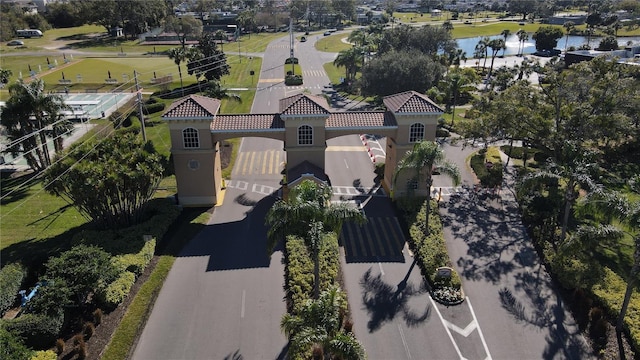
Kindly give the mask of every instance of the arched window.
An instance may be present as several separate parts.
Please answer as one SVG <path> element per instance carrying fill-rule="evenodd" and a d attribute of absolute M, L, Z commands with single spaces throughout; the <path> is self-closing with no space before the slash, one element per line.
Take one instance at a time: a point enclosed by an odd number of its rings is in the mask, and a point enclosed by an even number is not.
<path fill-rule="evenodd" d="M 193 128 L 187 128 L 182 131 L 183 139 L 183 144 L 184 148 L 198 148 L 200 147 L 199 142 L 199 137 L 198 130 Z"/>
<path fill-rule="evenodd" d="M 409 142 L 418 142 L 423 140 L 424 138 L 424 134 L 425 128 L 423 124 L 417 123 L 415 123 L 411 125 L 410 130 Z"/>
<path fill-rule="evenodd" d="M 312 145 L 313 143 L 313 128 L 307 125 L 303 125 L 298 128 L 298 145 Z"/>

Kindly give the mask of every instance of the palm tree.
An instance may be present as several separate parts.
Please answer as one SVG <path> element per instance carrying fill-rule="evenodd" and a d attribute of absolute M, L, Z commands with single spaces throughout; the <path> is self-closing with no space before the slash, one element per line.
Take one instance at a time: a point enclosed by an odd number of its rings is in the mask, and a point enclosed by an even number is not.
<path fill-rule="evenodd" d="M 571 21 L 566 21 L 568 22 L 564 22 L 563 26 L 566 32 L 565 47 L 565 54 L 566 54 L 568 46 L 568 38 L 575 28 L 575 23 Z"/>
<path fill-rule="evenodd" d="M 445 100 L 446 105 L 452 109 L 452 126 L 454 125 L 455 111 L 458 99 L 458 95 L 462 92 L 467 92 L 474 88 L 472 84 L 475 80 L 469 72 L 459 68 L 455 68 L 447 73 L 441 83 L 441 88 L 445 89 L 444 91 L 448 99 Z M 475 78 L 477 78 L 476 74 Z"/>
<path fill-rule="evenodd" d="M 9 150 L 14 156 L 23 155 L 30 167 L 37 172 L 46 169 L 51 163 L 45 130 L 47 126 L 52 126 L 54 136 L 58 139 L 54 141 L 55 148 L 61 150 L 61 138 L 55 136 L 69 131 L 70 124 L 60 116 L 60 111 L 68 108 L 64 103 L 62 96 L 54 94 L 45 94 L 45 82 L 41 79 L 36 79 L 27 84 L 21 80 L 9 86 L 9 92 L 10 96 L 5 106 L 2 110 L 1 123 L 6 130 L 8 139 L 19 144 L 18 146 Z"/>
<path fill-rule="evenodd" d="M 338 55 L 334 61 L 334 65 L 338 67 L 344 66 L 346 74 L 345 75 L 345 79 L 348 81 L 354 79 L 358 70 L 362 66 L 363 58 L 363 47 L 358 46 L 345 50 L 341 51 Z"/>
<path fill-rule="evenodd" d="M 483 54 L 484 60 L 483 66 L 483 69 L 486 68 L 486 63 L 488 56 L 488 45 L 491 40 L 489 37 L 483 37 L 478 43 L 475 48 L 480 52 L 480 50 Z"/>
<path fill-rule="evenodd" d="M 623 302 L 616 324 L 616 329 L 619 333 L 622 331 L 627 310 L 631 296 L 638 280 L 638 274 L 640 274 L 640 201 L 637 200 L 633 201 L 628 197 L 616 192 L 597 191 L 590 194 L 586 197 L 586 201 L 587 209 L 595 209 L 617 220 L 618 224 L 617 226 L 606 224 L 595 227 L 591 233 L 602 234 L 601 238 L 610 239 L 620 239 L 626 236 L 631 236 L 634 246 L 633 263 L 628 276 L 627 285 Z M 636 175 L 629 183 L 631 191 L 636 194 L 640 194 L 640 175 Z"/>
<path fill-rule="evenodd" d="M 169 49 L 168 53 L 168 57 L 173 60 L 178 67 L 181 87 L 182 96 L 184 96 L 184 91 L 182 74 L 181 69 L 181 63 L 187 59 L 188 55 L 188 51 L 183 48 L 179 47 L 177 48 L 173 48 Z"/>
<path fill-rule="evenodd" d="M 214 35 L 214 38 L 220 42 L 221 51 L 224 52 L 223 46 L 224 42 L 224 41 L 227 37 L 226 33 L 222 30 L 217 30 Z"/>
<path fill-rule="evenodd" d="M 503 36 L 505 44 L 506 44 L 507 40 L 511 33 L 512 32 L 508 29 L 504 29 L 501 33 L 502 37 Z M 503 56 L 505 55 L 506 47 L 506 45 L 503 50 Z"/>
<path fill-rule="evenodd" d="M 529 38 L 529 36 L 527 32 L 521 29 L 515 34 L 517 34 L 519 41 L 519 55 L 522 55 L 523 53 L 524 48 L 524 44 Z"/>
<path fill-rule="evenodd" d="M 313 258 L 314 264 L 314 298 L 317 299 L 320 293 L 319 258 L 320 241 L 322 241 L 322 232 L 333 231 L 338 233 L 344 221 L 352 221 L 359 224 L 363 223 L 367 220 L 360 210 L 343 203 L 337 204 L 330 203 L 332 192 L 331 188 L 324 184 L 317 184 L 311 180 L 306 180 L 297 186 L 291 189 L 287 201 L 281 200 L 277 201 L 266 215 L 266 224 L 269 228 L 267 235 L 267 247 L 270 255 L 277 243 L 288 235 L 294 235 L 303 238 Z"/>
<path fill-rule="evenodd" d="M 400 173 L 409 170 L 416 172 L 414 177 L 415 181 L 426 180 L 427 196 L 425 227 L 425 235 L 429 236 L 429 215 L 431 211 L 431 187 L 433 183 L 433 175 L 434 171 L 438 171 L 439 173 L 447 176 L 453 180 L 454 185 L 460 184 L 460 175 L 459 170 L 455 164 L 446 160 L 444 152 L 435 142 L 429 141 L 422 141 L 415 144 L 412 150 L 406 153 L 402 160 L 398 164 L 393 179 L 394 187 Z"/>
<path fill-rule="evenodd" d="M 489 72 L 487 78 L 490 78 L 493 70 L 494 62 L 498 52 L 505 49 L 506 48 L 505 41 L 502 39 L 492 39 L 487 45 L 492 51 L 492 59 Z"/>
<path fill-rule="evenodd" d="M 345 328 L 346 319 L 344 315 L 347 308 L 345 294 L 338 287 L 334 286 L 325 291 L 315 300 L 308 300 L 297 314 L 284 314 L 281 320 L 281 329 L 290 339 L 288 358 L 306 358 L 309 352 L 313 352 L 314 358 L 338 359 L 365 359 L 365 353 L 364 348 L 350 331 Z"/>

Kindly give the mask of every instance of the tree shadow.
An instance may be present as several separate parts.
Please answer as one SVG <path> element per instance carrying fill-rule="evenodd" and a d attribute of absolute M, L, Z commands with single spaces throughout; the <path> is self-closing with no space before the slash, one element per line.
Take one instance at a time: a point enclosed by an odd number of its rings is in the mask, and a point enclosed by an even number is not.
<path fill-rule="evenodd" d="M 384 282 L 381 275 L 371 276 L 371 267 L 361 278 L 360 283 L 362 290 L 362 300 L 366 310 L 371 315 L 367 325 L 369 332 L 374 332 L 379 329 L 386 322 L 392 321 L 396 316 L 401 315 L 408 327 L 416 327 L 430 318 L 431 312 L 431 307 L 427 304 L 423 310 L 416 311 L 409 306 L 408 302 L 410 298 L 428 293 L 427 287 L 424 282 L 418 287 L 412 283 L 407 283 L 406 279 L 396 286 Z"/>
<path fill-rule="evenodd" d="M 33 185 L 32 180 L 35 177 L 39 175 L 35 173 L 31 172 L 24 175 L 9 178 L 5 179 L 5 178 L 0 179 L 0 205 L 7 205 L 23 199 L 27 196 Z M 38 182 L 41 180 L 35 180 Z"/>

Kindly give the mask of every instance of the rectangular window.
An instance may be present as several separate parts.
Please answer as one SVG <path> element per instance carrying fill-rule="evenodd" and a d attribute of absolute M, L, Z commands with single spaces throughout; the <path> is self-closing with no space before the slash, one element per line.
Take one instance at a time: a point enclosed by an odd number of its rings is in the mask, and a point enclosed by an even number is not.
<path fill-rule="evenodd" d="M 313 143 L 313 128 L 307 125 L 303 125 L 298 128 L 298 145 L 312 145 Z"/>

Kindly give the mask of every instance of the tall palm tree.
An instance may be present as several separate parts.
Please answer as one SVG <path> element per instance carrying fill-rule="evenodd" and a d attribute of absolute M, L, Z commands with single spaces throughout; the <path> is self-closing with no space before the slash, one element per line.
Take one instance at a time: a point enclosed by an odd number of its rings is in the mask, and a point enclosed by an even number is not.
<path fill-rule="evenodd" d="M 462 70 L 459 68 L 455 68 L 447 73 L 440 84 L 444 91 L 448 99 L 445 100 L 445 104 L 452 109 L 452 127 L 454 124 L 455 112 L 459 94 L 463 92 L 472 90 L 474 82 L 478 76 L 472 77 L 468 71 Z"/>
<path fill-rule="evenodd" d="M 225 39 L 226 41 L 227 36 L 225 32 L 222 30 L 217 30 L 214 35 L 214 38 L 220 42 L 221 51 L 224 52 L 223 46 L 224 42 Z"/>
<path fill-rule="evenodd" d="M 345 328 L 345 320 L 344 316 L 347 306 L 345 295 L 339 288 L 334 286 L 325 291 L 315 300 L 308 300 L 297 314 L 285 314 L 281 320 L 281 329 L 291 339 L 288 354 L 288 358 L 306 358 L 310 351 L 313 352 L 314 358 L 337 359 L 366 359 L 364 348 L 357 340 L 353 334 Z"/>
<path fill-rule="evenodd" d="M 524 48 L 524 44 L 529 38 L 529 37 L 528 33 L 524 30 L 520 29 L 516 34 L 517 34 L 519 41 L 519 55 L 523 55 Z"/>
<path fill-rule="evenodd" d="M 360 210 L 343 203 L 333 205 L 330 201 L 333 192 L 329 186 L 322 184 L 317 184 L 309 180 L 305 180 L 297 186 L 291 189 L 287 200 L 280 200 L 276 202 L 266 215 L 266 224 L 269 228 L 267 235 L 267 247 L 270 255 L 277 243 L 288 235 L 295 235 L 303 238 L 313 258 L 314 264 L 314 298 L 318 298 L 320 291 L 319 285 L 320 281 L 319 272 L 319 251 L 322 232 L 334 231 L 338 233 L 344 221 L 352 221 L 359 224 L 365 223 L 366 219 Z"/>
<path fill-rule="evenodd" d="M 484 37 L 477 43 L 476 48 L 477 50 L 482 52 L 483 54 L 484 61 L 483 66 L 483 68 L 486 68 L 486 63 L 488 56 L 488 49 L 489 49 L 488 45 L 491 40 L 489 37 Z"/>
<path fill-rule="evenodd" d="M 571 21 L 566 21 L 568 22 L 564 22 L 563 26 L 566 32 L 565 47 L 565 54 L 566 54 L 568 46 L 568 38 L 575 28 L 575 23 Z"/>
<path fill-rule="evenodd" d="M 10 97 L 2 111 L 0 122 L 5 128 L 10 141 L 14 141 L 20 145 L 9 150 L 14 156 L 21 155 L 26 159 L 29 166 L 36 172 L 46 169 L 51 163 L 45 128 L 52 125 L 54 135 L 68 132 L 70 125 L 60 115 L 60 111 L 68 108 L 64 103 L 62 96 L 54 94 L 45 93 L 45 82 L 41 79 L 36 79 L 27 84 L 21 80 L 9 86 Z M 61 144 L 56 142 L 61 142 L 61 137 L 54 141 L 55 148 L 61 150 Z"/>
<path fill-rule="evenodd" d="M 501 33 L 502 37 L 503 36 L 505 44 L 505 46 L 508 38 L 511 34 L 511 31 L 508 29 L 504 29 Z M 506 46 L 503 49 L 503 56 L 505 55 L 506 47 Z"/>
<path fill-rule="evenodd" d="M 488 78 L 490 78 L 493 70 L 494 62 L 498 52 L 505 49 L 506 48 L 505 41 L 502 39 L 494 39 L 489 42 L 487 46 L 492 49 L 492 54 L 491 59 L 492 57 L 489 73 L 487 77 Z"/>
<path fill-rule="evenodd" d="M 183 79 L 181 69 L 181 63 L 188 59 L 188 51 L 184 48 L 178 47 L 169 49 L 168 53 L 168 57 L 173 60 L 176 65 L 178 66 L 181 89 L 182 95 L 183 97 L 184 95 Z"/>
<path fill-rule="evenodd" d="M 417 181 L 426 180 L 427 196 L 425 227 L 425 235 L 429 236 L 429 215 L 431 211 L 430 201 L 431 199 L 431 187 L 433 183 L 433 177 L 434 170 L 442 174 L 447 176 L 453 180 L 454 185 L 460 184 L 460 175 L 459 170 L 455 164 L 448 161 L 445 157 L 444 151 L 434 142 L 430 141 L 422 141 L 415 144 L 412 150 L 408 152 L 398 164 L 394 176 L 393 182 L 394 186 L 400 173 L 408 170 L 416 172 L 414 178 Z"/>

